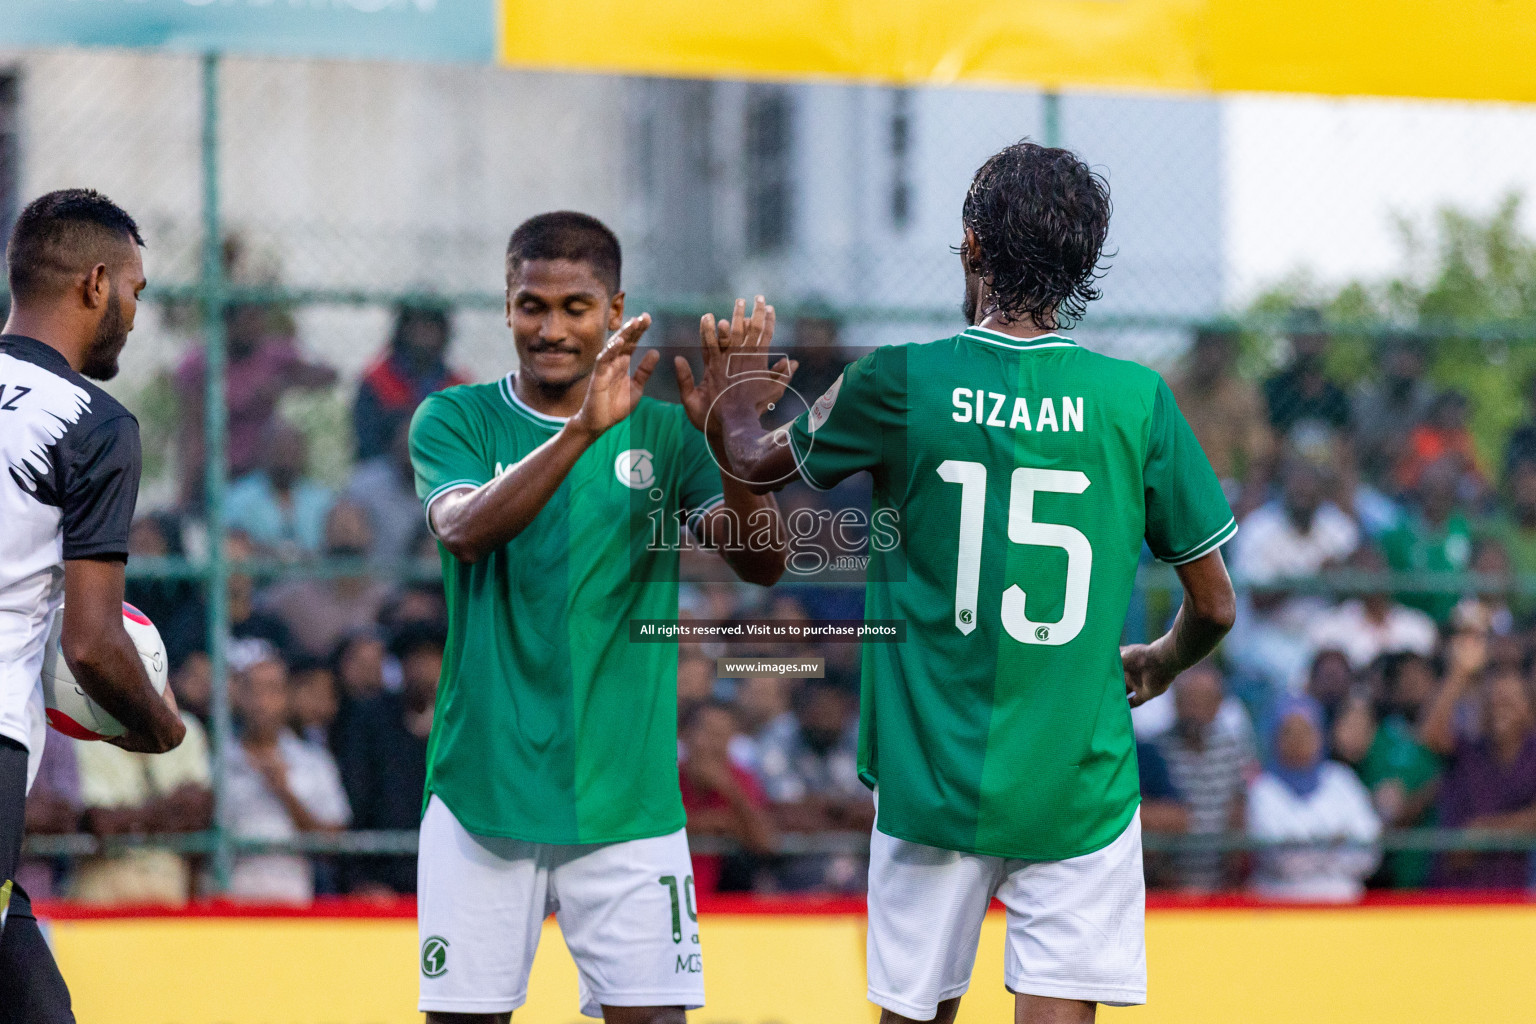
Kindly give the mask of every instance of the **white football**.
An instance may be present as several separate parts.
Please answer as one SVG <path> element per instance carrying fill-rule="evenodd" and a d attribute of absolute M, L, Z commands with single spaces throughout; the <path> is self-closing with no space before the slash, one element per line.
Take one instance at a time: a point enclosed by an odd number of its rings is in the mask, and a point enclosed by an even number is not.
<path fill-rule="evenodd" d="M 55 730 L 78 740 L 102 740 L 123 735 L 127 731 L 116 719 L 92 700 L 76 682 L 61 652 L 60 641 L 64 617 L 62 608 L 56 614 L 44 656 L 42 679 L 48 724 Z M 156 627 L 141 611 L 125 602 L 123 606 L 124 627 L 138 650 L 149 678 L 157 693 L 164 694 L 168 679 L 168 661 L 164 643 Z"/>

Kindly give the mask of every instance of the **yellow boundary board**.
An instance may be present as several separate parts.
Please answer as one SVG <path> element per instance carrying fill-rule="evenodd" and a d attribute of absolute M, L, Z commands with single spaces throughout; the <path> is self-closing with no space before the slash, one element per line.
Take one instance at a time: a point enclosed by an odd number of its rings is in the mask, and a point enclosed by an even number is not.
<path fill-rule="evenodd" d="M 1182 92 L 1284 92 L 1536 102 L 1536 5 L 1524 0 L 977 0 L 778 0 L 764 4 L 719 3 L 708 0 L 500 0 L 499 58 L 517 67 L 696 77 L 855 80 L 897 83 L 1004 85 Z"/>
<path fill-rule="evenodd" d="M 1347 1024 L 1526 1020 L 1536 1010 L 1536 904 L 1305 910 L 1217 909 L 1152 911 L 1147 918 L 1152 1001 L 1145 1008 L 1105 1009 L 1099 1018 L 1107 1024 Z M 417 931 L 411 919 L 149 918 L 57 921 L 50 930 L 82 1024 L 417 1024 L 416 1012 Z M 704 914 L 702 924 L 708 1007 L 689 1016 L 693 1024 L 858 1024 L 876 1020 L 864 997 L 864 916 L 857 914 L 802 915 Z M 526 1007 L 515 1015 L 516 1024 L 577 1024 L 576 975 L 556 928 L 546 924 Z M 971 991 L 963 1001 L 960 1020 L 972 1024 L 1012 1020 L 1011 998 L 1002 986 L 1003 918 L 993 913 L 986 924 Z"/>

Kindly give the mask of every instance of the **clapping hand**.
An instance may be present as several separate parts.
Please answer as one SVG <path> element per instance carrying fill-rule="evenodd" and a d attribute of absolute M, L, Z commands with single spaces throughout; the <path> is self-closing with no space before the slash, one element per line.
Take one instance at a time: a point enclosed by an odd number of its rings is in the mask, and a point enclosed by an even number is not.
<path fill-rule="evenodd" d="M 798 363 L 783 356 L 770 368 L 769 351 L 775 329 L 775 310 L 757 295 L 750 318 L 746 314 L 746 301 L 738 298 L 731 318 L 718 320 L 710 313 L 701 317 L 700 336 L 704 369 L 702 378 L 696 381 L 688 361 L 680 355 L 674 361 L 682 400 L 692 424 L 716 441 L 723 436 L 724 424 L 729 415 L 761 415 L 773 407 L 783 395 Z"/>
<path fill-rule="evenodd" d="M 571 420 L 574 426 L 586 430 L 594 439 L 633 412 L 660 357 L 659 353 L 653 350 L 646 353 L 631 376 L 631 359 L 641 338 L 652 322 L 649 314 L 643 314 L 627 321 L 608 341 L 600 352 L 590 376 L 587 394 L 582 406 Z"/>

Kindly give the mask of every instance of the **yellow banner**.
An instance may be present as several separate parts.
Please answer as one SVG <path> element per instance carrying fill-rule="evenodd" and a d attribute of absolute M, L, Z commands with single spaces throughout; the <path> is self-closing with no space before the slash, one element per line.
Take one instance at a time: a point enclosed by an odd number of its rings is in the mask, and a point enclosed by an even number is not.
<path fill-rule="evenodd" d="M 696 77 L 805 79 L 823 78 L 917 84 L 957 83 L 1206 93 L 1251 91 L 1536 101 L 1536 7 L 1511 0 L 1278 0 L 890 0 L 875 4 L 850 0 L 780 0 L 767 4 L 724 4 L 707 0 L 561 0 L 501 0 L 500 59 L 517 67 Z"/>
<path fill-rule="evenodd" d="M 1155 911 L 1148 914 L 1150 1002 L 1146 1008 L 1101 1011 L 1105 1024 L 1400 1024 L 1411 1021 L 1508 1021 L 1528 1018 L 1536 998 L 1536 905 Z M 57 921 L 52 937 L 81 1021 L 120 1024 L 421 1024 L 414 1009 L 419 961 L 415 923 L 408 919 L 170 919 Z M 877 1018 L 864 996 L 864 918 L 857 914 L 805 915 L 705 914 L 701 920 L 708 1006 L 689 1016 L 693 1024 L 860 1024 Z M 578 1024 L 576 971 L 553 924 L 545 927 L 526 1006 L 515 1014 L 516 1024 Z M 1012 998 L 1003 987 L 1003 917 L 994 913 L 986 922 L 972 986 L 958 1017 L 963 1024 L 1012 1020 Z"/>

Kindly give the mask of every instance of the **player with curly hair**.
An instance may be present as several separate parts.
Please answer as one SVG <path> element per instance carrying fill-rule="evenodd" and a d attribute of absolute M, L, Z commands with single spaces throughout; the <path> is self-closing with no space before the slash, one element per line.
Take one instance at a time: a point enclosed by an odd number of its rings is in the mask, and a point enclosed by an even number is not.
<path fill-rule="evenodd" d="M 870 620 L 906 620 L 905 644 L 867 643 L 863 650 L 860 772 L 878 799 L 869 878 L 868 990 L 887 1024 L 916 1020 L 952 1021 L 969 983 L 984 915 L 995 896 L 1008 908 L 1005 980 L 1017 997 L 1017 1022 L 1092 1022 L 1098 1005 L 1145 1002 L 1144 904 L 1138 779 L 1129 708 L 1164 692 L 1175 676 L 1207 655 L 1233 623 L 1235 600 L 1219 550 L 1237 528 L 1218 481 L 1162 378 L 1146 367 L 1090 352 L 1061 332 L 1095 299 L 1111 209 L 1106 181 L 1069 151 L 1022 142 L 1002 150 L 978 170 L 962 209 L 966 331 L 929 344 L 884 346 L 850 365 L 825 394 L 791 425 L 766 433 L 756 410 L 779 381 L 767 366 L 773 314 L 760 298 L 749 320 L 741 303 L 730 323 L 701 322 L 706 370 L 699 387 L 715 399 L 705 430 L 736 476 L 765 491 L 797 478 L 824 489 L 861 470 L 872 474 L 874 513 L 899 521 L 899 540 L 871 551 L 865 611 Z M 1119 645 L 1143 541 L 1158 558 L 1177 567 L 1186 599 L 1171 631 L 1150 645 Z"/>

